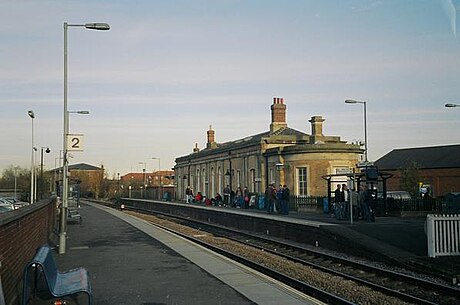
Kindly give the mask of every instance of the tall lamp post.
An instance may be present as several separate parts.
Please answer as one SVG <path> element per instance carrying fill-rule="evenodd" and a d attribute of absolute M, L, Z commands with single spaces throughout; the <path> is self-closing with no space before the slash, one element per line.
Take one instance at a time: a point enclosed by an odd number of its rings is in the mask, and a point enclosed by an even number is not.
<path fill-rule="evenodd" d="M 44 190 L 43 171 L 43 154 L 44 148 L 46 153 L 50 153 L 51 149 L 50 151 L 49 147 L 41 147 L 41 155 L 40 172 L 40 197 L 42 200 L 43 196 Z"/>
<path fill-rule="evenodd" d="M 67 47 L 67 33 L 68 27 L 85 27 L 86 29 L 99 30 L 109 30 L 110 26 L 106 23 L 97 23 L 75 24 L 69 24 L 65 21 L 64 26 L 64 105 L 63 114 L 64 118 L 63 135 L 63 182 L 62 201 L 60 213 L 60 222 L 59 245 L 59 254 L 64 254 L 66 251 L 66 219 L 68 203 L 68 171 L 67 148 L 67 136 L 69 132 L 69 113 L 67 109 L 67 95 L 68 69 L 67 54 L 68 56 Z"/>
<path fill-rule="evenodd" d="M 146 162 L 137 162 L 142 165 L 143 164 L 144 166 L 142 170 L 143 170 L 143 185 L 141 191 L 141 197 L 144 198 L 144 190 L 146 187 Z"/>
<path fill-rule="evenodd" d="M 34 164 L 33 177 L 34 175 L 34 188 L 33 201 L 34 203 L 37 202 L 37 197 L 38 181 L 37 176 L 38 176 L 36 172 L 35 171 L 36 167 L 35 165 L 37 164 Z M 37 156 L 38 148 L 34 146 L 33 148 L 34 158 L 34 163 L 36 162 L 37 158 Z"/>
<path fill-rule="evenodd" d="M 117 176 L 118 186 L 117 197 L 118 199 L 121 198 L 120 189 L 120 174 L 118 171 Z"/>
<path fill-rule="evenodd" d="M 35 170 L 34 163 L 34 121 L 35 115 L 33 111 L 29 109 L 28 114 L 28 115 L 31 119 L 31 170 L 30 189 L 30 205 L 34 203 L 33 197 L 34 199 L 34 168 Z"/>
<path fill-rule="evenodd" d="M 159 188 L 158 199 L 161 200 L 162 187 L 161 174 L 161 168 L 160 157 L 152 157 L 153 160 L 158 159 L 158 171 L 159 175 L 158 173 L 159 181 Z"/>
<path fill-rule="evenodd" d="M 446 103 L 445 106 L 447 108 L 449 108 L 460 107 L 460 104 Z"/>
<path fill-rule="evenodd" d="M 367 164 L 368 160 L 368 149 L 367 130 L 367 112 L 366 108 L 367 102 L 365 101 L 360 101 L 348 99 L 344 101 L 346 102 L 344 103 L 351 104 L 363 104 L 364 110 L 364 134 L 365 140 L 364 138 L 365 150 L 365 161 Z"/>

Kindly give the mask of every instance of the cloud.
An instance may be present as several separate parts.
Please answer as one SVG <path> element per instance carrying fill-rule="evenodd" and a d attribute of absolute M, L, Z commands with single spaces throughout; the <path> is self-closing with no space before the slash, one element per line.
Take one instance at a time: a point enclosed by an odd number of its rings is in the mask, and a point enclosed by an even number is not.
<path fill-rule="evenodd" d="M 452 0 L 439 0 L 443 10 L 450 24 L 450 27 L 455 38 L 456 38 L 457 26 L 457 13 L 460 9 L 460 5 L 457 4 L 457 7 Z"/>

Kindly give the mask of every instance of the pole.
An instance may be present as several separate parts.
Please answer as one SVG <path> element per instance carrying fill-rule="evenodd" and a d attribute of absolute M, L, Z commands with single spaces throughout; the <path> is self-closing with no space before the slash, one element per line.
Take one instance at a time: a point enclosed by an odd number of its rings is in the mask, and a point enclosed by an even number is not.
<path fill-rule="evenodd" d="M 67 174 L 68 168 L 67 161 L 67 145 L 68 123 L 67 98 L 67 63 L 67 33 L 68 25 L 65 21 L 64 26 L 64 103 L 63 114 L 64 118 L 63 135 L 63 174 L 62 197 L 62 202 L 60 212 L 60 221 L 59 244 L 59 254 L 65 254 L 66 250 L 66 218 L 68 202 L 68 185 Z"/>
<path fill-rule="evenodd" d="M 364 106 L 364 123 L 365 143 L 365 158 L 366 164 L 368 161 L 368 148 L 367 131 L 367 103 L 365 102 L 363 102 Z"/>
<path fill-rule="evenodd" d="M 41 200 L 43 198 L 43 194 L 44 190 L 43 191 L 44 186 L 43 175 L 43 148 L 45 147 L 41 147 L 41 155 L 40 172 L 40 196 Z"/>
<path fill-rule="evenodd" d="M 34 119 L 35 118 L 31 117 L 32 136 L 31 141 L 31 172 L 30 191 L 30 204 L 32 204 L 34 203 L 33 199 L 34 189 L 34 125 L 33 123 Z"/>
<path fill-rule="evenodd" d="M 14 171 L 14 198 L 17 199 L 17 169 L 15 166 Z"/>
<path fill-rule="evenodd" d="M 37 180 L 38 180 L 37 176 L 38 176 L 36 172 L 35 171 L 35 165 L 34 167 L 34 202 L 37 202 L 37 195 L 38 185 Z M 36 159 L 37 150 L 34 150 L 34 163 L 37 158 Z"/>
<path fill-rule="evenodd" d="M 162 179 L 161 172 L 161 167 L 160 158 L 158 158 L 159 164 L 159 188 L 160 192 L 159 193 L 159 200 L 161 200 L 162 194 L 162 182 L 161 177 Z"/>
<path fill-rule="evenodd" d="M 351 180 L 352 184 L 347 186 L 349 186 L 350 193 L 349 195 L 350 209 L 350 224 L 353 225 L 353 201 L 355 186 L 355 169 L 353 169 L 353 176 Z"/>
<path fill-rule="evenodd" d="M 120 173 L 117 173 L 118 186 L 117 197 L 118 199 L 121 198 L 120 189 Z"/>

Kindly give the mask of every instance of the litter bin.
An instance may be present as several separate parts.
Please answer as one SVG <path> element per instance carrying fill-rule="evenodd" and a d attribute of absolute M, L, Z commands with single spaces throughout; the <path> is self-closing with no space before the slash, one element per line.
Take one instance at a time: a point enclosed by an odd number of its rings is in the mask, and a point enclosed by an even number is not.
<path fill-rule="evenodd" d="M 325 197 L 323 199 L 323 212 L 324 214 L 328 214 L 329 212 L 329 204 L 328 199 L 329 198 Z"/>
<path fill-rule="evenodd" d="M 450 214 L 460 214 L 460 192 L 453 192 L 446 194 L 444 199 L 445 203 L 445 213 Z"/>

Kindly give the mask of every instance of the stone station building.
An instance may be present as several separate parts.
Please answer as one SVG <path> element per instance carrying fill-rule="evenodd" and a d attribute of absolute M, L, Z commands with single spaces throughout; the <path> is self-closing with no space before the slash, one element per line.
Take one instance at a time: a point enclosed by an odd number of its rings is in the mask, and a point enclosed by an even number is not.
<path fill-rule="evenodd" d="M 350 144 L 343 141 L 337 136 L 327 136 L 323 134 L 323 124 L 325 120 L 320 116 L 313 116 L 309 121 L 311 125 L 311 135 L 288 127 L 286 120 L 286 105 L 283 98 L 274 97 L 271 107 L 271 122 L 269 131 L 233 141 L 218 144 L 215 139 L 215 132 L 211 126 L 207 132 L 207 143 L 205 149 L 199 150 L 197 143 L 191 154 L 177 158 L 174 169 L 177 186 L 177 199 L 185 199 L 185 190 L 189 185 L 195 194 L 199 192 L 208 197 L 215 197 L 216 193 L 222 194 L 224 188 L 227 184 L 234 190 L 247 186 L 251 193 L 263 193 L 268 184 L 285 184 L 291 189 L 291 195 L 300 196 L 327 196 L 327 182 L 321 177 L 332 174 L 352 172 L 364 151 L 358 144 Z"/>

